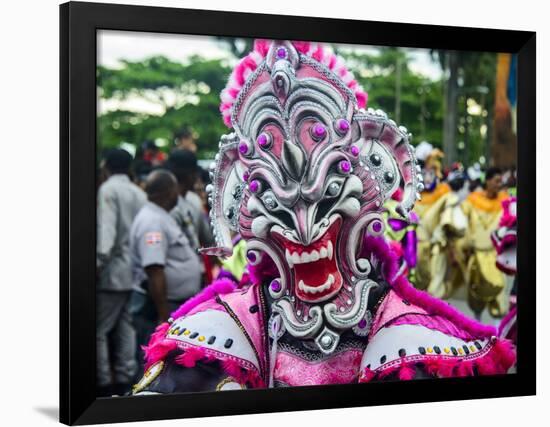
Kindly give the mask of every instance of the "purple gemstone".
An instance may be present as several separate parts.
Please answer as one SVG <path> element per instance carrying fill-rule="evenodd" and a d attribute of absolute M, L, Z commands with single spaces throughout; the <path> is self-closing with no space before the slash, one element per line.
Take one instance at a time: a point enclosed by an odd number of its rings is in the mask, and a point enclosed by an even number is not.
<path fill-rule="evenodd" d="M 312 131 L 313 131 L 313 135 L 315 138 L 319 140 L 323 138 L 326 134 L 326 130 L 325 126 L 319 123 L 318 123 L 314 125 Z"/>
<path fill-rule="evenodd" d="M 283 59 L 286 58 L 287 54 L 287 52 L 286 48 L 282 47 L 279 47 L 277 50 L 277 56 L 279 59 Z"/>
<path fill-rule="evenodd" d="M 248 251 L 247 254 L 247 259 L 252 263 L 256 262 L 257 258 L 256 253 L 252 251 Z"/>
<path fill-rule="evenodd" d="M 351 166 L 350 162 L 346 160 L 342 160 L 339 164 L 339 166 L 340 170 L 344 173 L 349 173 L 351 170 Z"/>
<path fill-rule="evenodd" d="M 338 129 L 341 133 L 347 133 L 350 127 L 350 126 L 349 122 L 345 119 L 339 119 L 337 123 Z"/>
<path fill-rule="evenodd" d="M 241 143 L 240 141 L 238 148 L 239 148 L 239 152 L 244 155 L 248 153 L 248 146 L 246 142 L 242 141 Z"/>
<path fill-rule="evenodd" d="M 244 181 L 248 181 L 249 177 L 250 177 L 248 172 L 244 172 L 243 175 L 243 179 Z"/>
<path fill-rule="evenodd" d="M 271 281 L 270 286 L 271 290 L 275 292 L 279 292 L 281 289 L 281 284 L 279 280 L 277 279 L 275 279 Z"/>
<path fill-rule="evenodd" d="M 259 191 L 260 185 L 259 181 L 257 180 L 252 180 L 249 185 L 249 188 L 252 193 L 255 193 Z"/>
<path fill-rule="evenodd" d="M 379 233 L 382 229 L 382 223 L 379 221 L 375 221 L 372 227 L 374 232 Z"/>
<path fill-rule="evenodd" d="M 358 324 L 358 326 L 360 329 L 364 329 L 367 325 L 367 321 L 366 319 L 362 319 Z"/>
<path fill-rule="evenodd" d="M 269 142 L 269 138 L 267 134 L 265 133 L 261 133 L 257 138 L 257 142 L 260 147 L 265 148 L 268 146 Z"/>
<path fill-rule="evenodd" d="M 350 148 L 350 151 L 353 156 L 356 157 L 358 156 L 360 151 L 358 146 L 354 145 L 353 144 Z"/>

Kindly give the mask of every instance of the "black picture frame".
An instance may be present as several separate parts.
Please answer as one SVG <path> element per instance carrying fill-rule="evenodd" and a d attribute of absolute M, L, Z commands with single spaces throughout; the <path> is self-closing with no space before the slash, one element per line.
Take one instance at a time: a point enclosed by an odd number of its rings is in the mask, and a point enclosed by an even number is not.
<path fill-rule="evenodd" d="M 67 424 L 85 424 L 314 409 L 531 395 L 536 393 L 535 265 L 536 207 L 535 157 L 536 135 L 536 34 L 532 32 L 273 15 L 122 5 L 71 2 L 60 5 L 60 307 L 60 422 Z M 343 43 L 476 51 L 512 52 L 518 54 L 518 276 L 519 280 L 517 373 L 507 375 L 361 384 L 182 394 L 134 397 L 96 398 L 95 299 L 95 246 L 96 136 L 96 33 L 100 29 L 182 34 L 297 39 Z"/>

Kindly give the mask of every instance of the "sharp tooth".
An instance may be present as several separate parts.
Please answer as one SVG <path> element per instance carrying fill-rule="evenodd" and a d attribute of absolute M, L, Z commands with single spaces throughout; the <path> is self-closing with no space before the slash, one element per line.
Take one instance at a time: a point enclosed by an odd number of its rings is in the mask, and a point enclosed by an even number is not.
<path fill-rule="evenodd" d="M 322 247 L 320 251 L 320 258 L 326 258 L 328 255 L 327 249 L 324 247 Z"/>
<path fill-rule="evenodd" d="M 300 280 L 298 286 L 301 290 L 305 291 L 305 285 L 303 281 L 304 280 Z"/>
<path fill-rule="evenodd" d="M 290 268 L 293 268 L 293 262 L 289 251 L 286 248 L 285 253 L 285 254 L 287 262 L 288 263 Z"/>
<path fill-rule="evenodd" d="M 301 263 L 307 263 L 311 262 L 311 257 L 309 253 L 305 252 L 301 254 Z"/>
<path fill-rule="evenodd" d="M 333 256 L 333 246 L 331 241 L 329 241 L 327 247 L 328 256 L 329 260 L 332 260 Z"/>
<path fill-rule="evenodd" d="M 313 261 L 318 261 L 320 259 L 320 255 L 318 251 L 316 250 L 315 250 L 310 253 L 310 260 Z"/>
<path fill-rule="evenodd" d="M 296 252 L 295 251 L 292 255 L 291 259 L 293 264 L 299 264 L 301 263 L 301 259 L 299 254 Z"/>

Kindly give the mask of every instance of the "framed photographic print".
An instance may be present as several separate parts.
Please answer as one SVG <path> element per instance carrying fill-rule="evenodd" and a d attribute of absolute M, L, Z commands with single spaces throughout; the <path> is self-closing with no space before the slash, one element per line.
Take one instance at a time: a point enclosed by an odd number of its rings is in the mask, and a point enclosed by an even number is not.
<path fill-rule="evenodd" d="M 61 43 L 61 185 L 61 421 L 68 425 L 526 395 L 535 394 L 535 33 L 530 32 L 71 2 L 60 5 Z"/>

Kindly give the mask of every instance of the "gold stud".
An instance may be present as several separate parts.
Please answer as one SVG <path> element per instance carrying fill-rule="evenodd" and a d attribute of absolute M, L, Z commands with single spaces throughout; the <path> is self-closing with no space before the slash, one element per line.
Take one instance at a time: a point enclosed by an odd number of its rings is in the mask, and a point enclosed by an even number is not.
<path fill-rule="evenodd" d="M 476 351 L 476 347 L 473 345 L 472 345 L 469 347 L 471 352 L 475 352 Z"/>
<path fill-rule="evenodd" d="M 450 353 L 450 349 L 446 347 L 445 346 L 444 351 L 447 355 L 448 354 Z"/>
<path fill-rule="evenodd" d="M 205 337 L 203 336 L 199 336 L 198 339 L 198 341 L 202 341 L 201 342 L 205 340 Z"/>
<path fill-rule="evenodd" d="M 462 348 L 460 346 L 458 349 L 458 353 L 462 355 L 464 352 Z"/>
<path fill-rule="evenodd" d="M 191 332 L 188 328 L 184 333 L 184 335 L 189 335 Z"/>
<path fill-rule="evenodd" d="M 429 347 L 425 350 L 429 353 L 433 353 L 433 349 L 430 347 Z"/>

